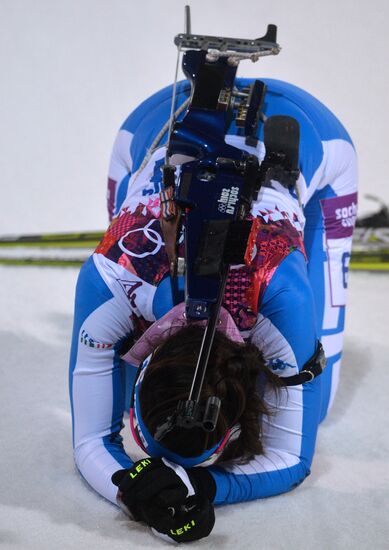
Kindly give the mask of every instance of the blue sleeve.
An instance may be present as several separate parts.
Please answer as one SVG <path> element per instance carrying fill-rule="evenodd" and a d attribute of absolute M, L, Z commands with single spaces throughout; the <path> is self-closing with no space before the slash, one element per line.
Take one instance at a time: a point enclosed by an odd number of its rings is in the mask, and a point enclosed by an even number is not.
<path fill-rule="evenodd" d="M 133 462 L 124 451 L 121 434 L 124 402 L 123 363 L 120 358 L 121 345 L 132 329 L 129 323 L 127 313 L 115 299 L 111 291 L 100 275 L 91 256 L 82 268 L 78 280 L 76 292 L 74 323 L 69 376 L 72 417 L 74 456 L 76 464 L 82 476 L 98 493 L 115 504 L 117 488 L 111 482 L 111 475 L 119 469 L 132 467 Z"/>
<path fill-rule="evenodd" d="M 216 481 L 217 489 L 215 504 L 230 503 L 267 497 L 289 491 L 301 483 L 309 473 L 314 452 L 320 409 L 321 381 L 319 377 L 308 384 L 283 388 L 279 397 L 275 398 L 273 392 L 266 392 L 265 397 L 268 405 L 276 411 L 274 415 L 263 418 L 262 426 L 263 430 L 262 439 L 265 454 L 255 457 L 247 464 L 242 465 L 214 466 L 209 469 Z M 277 269 L 265 293 L 260 310 L 260 314 L 252 335 L 252 340 L 261 350 L 269 367 L 280 376 L 289 376 L 296 373 L 314 353 L 316 345 L 315 313 L 312 290 L 307 275 L 305 260 L 302 254 L 296 251 L 287 256 Z"/>

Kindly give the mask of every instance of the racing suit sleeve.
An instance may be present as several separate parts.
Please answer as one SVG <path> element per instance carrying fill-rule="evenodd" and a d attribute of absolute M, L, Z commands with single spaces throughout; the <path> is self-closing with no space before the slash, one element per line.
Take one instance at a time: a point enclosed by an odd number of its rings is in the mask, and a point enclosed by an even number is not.
<path fill-rule="evenodd" d="M 112 502 L 116 502 L 117 487 L 112 484 L 111 479 L 112 474 L 119 469 L 131 467 L 133 463 L 124 450 L 120 433 L 123 426 L 124 390 L 123 376 L 124 372 L 119 353 L 124 340 L 131 334 L 132 326 L 125 304 L 116 299 L 98 271 L 92 256 L 81 269 L 76 290 L 74 325 L 70 361 L 70 395 L 73 425 L 73 442 L 75 463 L 84 479 L 100 494 Z"/>
<path fill-rule="evenodd" d="M 289 491 L 301 483 L 310 472 L 320 414 L 321 381 L 319 376 L 311 382 L 301 385 L 282 388 L 278 399 L 272 390 L 265 393 L 265 399 L 269 408 L 274 413 L 262 419 L 264 455 L 255 456 L 248 464 L 239 465 L 232 463 L 207 468 L 216 481 L 217 488 L 215 504 L 230 503 L 268 497 Z M 301 252 L 295 251 L 288 255 L 277 269 L 265 293 L 260 309 L 258 320 L 252 332 L 251 339 L 263 353 L 268 366 L 274 372 L 280 376 L 290 376 L 296 374 L 314 354 L 317 342 L 313 293 L 308 279 L 305 260 Z"/>

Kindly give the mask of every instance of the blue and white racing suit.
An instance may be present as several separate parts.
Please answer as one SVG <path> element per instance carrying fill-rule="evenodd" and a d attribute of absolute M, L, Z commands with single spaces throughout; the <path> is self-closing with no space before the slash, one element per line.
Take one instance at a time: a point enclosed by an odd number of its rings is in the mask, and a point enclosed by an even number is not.
<path fill-rule="evenodd" d="M 341 361 L 348 271 L 357 200 L 357 170 L 355 153 L 350 137 L 337 119 L 323 104 L 301 89 L 283 82 L 269 79 L 263 109 L 265 116 L 282 114 L 294 117 L 300 124 L 300 175 L 295 192 L 291 192 L 275 181 L 268 187 L 262 188 L 252 209 L 252 214 L 260 219 L 265 232 L 270 225 L 278 234 L 263 250 L 257 273 L 256 290 L 257 308 L 254 319 L 240 308 L 241 288 L 248 284 L 245 273 L 231 268 L 229 294 L 225 300 L 244 338 L 251 340 L 260 348 L 270 369 L 280 376 L 295 375 L 314 353 L 318 338 L 322 341 L 328 361 L 324 373 L 309 383 L 281 390 L 280 402 L 276 402 L 273 393 L 265 396 L 271 409 L 276 409 L 276 413 L 263 419 L 263 453 L 244 465 L 226 464 L 207 467 L 217 483 L 216 505 L 266 497 L 288 491 L 302 482 L 309 473 L 314 453 L 318 425 L 326 415 L 336 392 Z M 146 100 L 124 122 L 115 141 L 109 172 L 108 207 L 113 220 L 102 242 L 81 270 L 77 285 L 73 337 L 70 364 L 70 393 L 72 410 L 75 460 L 80 473 L 96 491 L 114 503 L 117 489 L 111 482 L 111 475 L 119 469 L 131 467 L 133 461 L 123 448 L 121 435 L 126 385 L 125 369 L 122 361 L 123 345 L 131 335 L 138 335 L 173 306 L 165 251 L 158 220 L 161 179 L 160 168 L 164 161 L 167 132 L 162 135 L 157 149 L 148 151 L 170 116 L 172 88 L 167 87 Z M 226 138 L 226 142 L 257 155 L 261 161 L 264 157 L 263 128 L 259 128 L 258 145 L 250 148 L 232 123 Z M 190 96 L 190 84 L 184 81 L 178 84 L 177 103 L 181 104 Z M 236 79 L 239 89 L 251 83 L 250 79 Z M 264 256 L 273 260 L 266 264 Z"/>

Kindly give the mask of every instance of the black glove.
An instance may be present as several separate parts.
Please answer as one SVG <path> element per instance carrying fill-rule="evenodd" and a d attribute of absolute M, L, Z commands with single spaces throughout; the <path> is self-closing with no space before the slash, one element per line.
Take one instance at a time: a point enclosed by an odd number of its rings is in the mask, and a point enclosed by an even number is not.
<path fill-rule="evenodd" d="M 134 519 L 143 521 L 150 526 L 155 534 L 164 538 L 168 537 L 176 542 L 186 542 L 199 539 L 209 535 L 214 525 L 215 519 L 212 501 L 216 491 L 216 485 L 212 476 L 203 468 L 193 468 L 187 471 L 183 468 L 164 459 L 154 458 L 137 461 L 131 469 L 118 471 L 112 477 L 112 482 L 119 487 L 118 496 L 118 502 L 123 503 L 130 511 Z"/>
<path fill-rule="evenodd" d="M 209 501 L 213 503 L 216 493 L 216 483 L 212 475 L 208 472 L 207 468 L 203 467 L 194 467 L 187 470 L 190 480 L 196 489 L 196 493 L 200 493 L 206 496 Z"/>
<path fill-rule="evenodd" d="M 161 458 L 147 458 L 135 462 L 132 468 L 118 471 L 112 475 L 112 482 L 119 487 L 118 496 L 118 500 L 126 506 L 135 520 L 143 519 L 140 510 L 140 503 L 148 501 L 152 499 L 160 506 L 173 506 L 184 502 L 188 494 L 188 489 L 173 469 L 165 465 Z"/>

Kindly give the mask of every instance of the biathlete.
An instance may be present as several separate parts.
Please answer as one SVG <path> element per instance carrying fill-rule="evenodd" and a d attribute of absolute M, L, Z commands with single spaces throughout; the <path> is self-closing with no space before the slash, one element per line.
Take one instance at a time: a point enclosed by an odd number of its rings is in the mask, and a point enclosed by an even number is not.
<path fill-rule="evenodd" d="M 161 435 L 161 424 L 175 411 L 178 401 L 187 398 L 204 330 L 202 322 L 188 322 L 185 316 L 183 278 L 178 276 L 177 292 L 172 291 L 168 260 L 160 222 L 161 167 L 165 158 L 172 93 L 172 87 L 164 88 L 141 104 L 124 122 L 115 141 L 109 170 L 108 206 L 111 223 L 99 246 L 81 269 L 77 285 L 70 369 L 70 384 L 75 462 L 81 474 L 94 490 L 113 503 L 119 503 L 132 518 L 150 525 L 154 533 L 169 540 L 186 541 L 209 535 L 214 523 L 214 505 L 259 499 L 290 491 L 309 475 L 314 452 L 318 427 L 330 408 L 337 389 L 342 352 L 348 269 L 357 201 L 357 173 L 356 154 L 349 135 L 334 115 L 320 102 L 302 89 L 281 81 L 265 79 L 266 93 L 262 109 L 265 120 L 273 115 L 287 115 L 297 120 L 300 126 L 299 178 L 293 191 L 274 180 L 262 187 L 250 210 L 253 218 L 258 218 L 258 228 L 251 266 L 237 265 L 230 267 L 219 322 L 202 391 L 203 400 L 214 394 L 222 400 L 220 414 L 214 431 L 174 427 Z M 323 345 L 328 364 L 321 375 L 303 383 L 285 386 L 282 381 L 294 377 L 317 359 L 318 341 Z M 226 142 L 263 160 L 265 153 L 260 123 L 257 144 L 248 144 L 233 122 L 226 135 Z M 127 393 L 132 393 L 129 422 L 130 437 L 143 453 L 141 460 L 124 449 L 121 433 Z M 183 105 L 190 95 L 190 84 L 184 80 L 177 85 L 177 105 Z M 236 79 L 238 91 L 250 85 L 250 79 Z M 135 385 L 127 377 L 130 369 L 138 373 Z M 228 193 L 223 200 L 228 207 Z"/>

